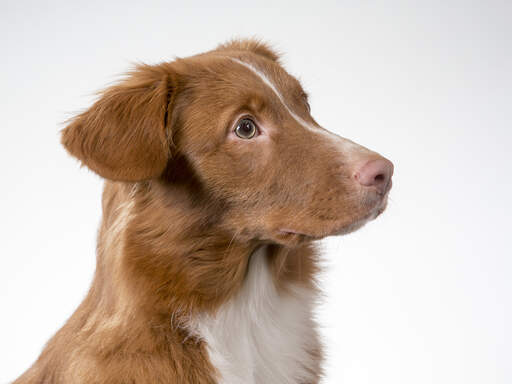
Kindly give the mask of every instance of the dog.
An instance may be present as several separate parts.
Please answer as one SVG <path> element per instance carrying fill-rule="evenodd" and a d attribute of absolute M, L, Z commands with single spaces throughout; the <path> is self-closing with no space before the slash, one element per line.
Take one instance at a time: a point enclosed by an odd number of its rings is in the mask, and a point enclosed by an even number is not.
<path fill-rule="evenodd" d="M 64 326 L 50 340 L 35 363 L 14 384 L 64 383 L 69 384 L 214 383 L 317 384 L 322 376 L 322 350 L 311 311 L 319 294 L 315 278 L 319 268 L 314 242 L 327 236 L 350 233 L 381 214 L 386 207 L 393 171 L 392 163 L 378 154 L 321 128 L 311 116 L 307 95 L 298 81 L 281 67 L 279 55 L 266 44 L 252 39 L 230 41 L 202 54 L 156 65 L 139 65 L 120 82 L 104 91 L 90 108 L 72 119 L 62 132 L 62 145 L 81 163 L 105 179 L 102 206 L 103 216 L 98 236 L 97 265 L 90 292 Z"/>

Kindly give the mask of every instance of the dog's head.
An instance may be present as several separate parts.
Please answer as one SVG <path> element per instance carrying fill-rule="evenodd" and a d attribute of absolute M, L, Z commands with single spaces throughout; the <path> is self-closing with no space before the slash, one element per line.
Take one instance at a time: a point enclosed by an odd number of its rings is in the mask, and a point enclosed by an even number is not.
<path fill-rule="evenodd" d="M 223 229 L 253 239 L 291 245 L 302 241 L 355 230 L 382 212 L 385 208 L 393 171 L 393 165 L 378 154 L 334 134 L 319 126 L 311 116 L 306 94 L 298 81 L 281 67 L 276 54 L 263 44 L 249 40 L 229 43 L 207 53 L 154 66 L 141 65 L 122 82 L 106 90 L 92 107 L 75 118 L 63 132 L 62 141 L 67 150 L 91 169 L 106 179 L 129 182 L 151 181 L 173 190 L 180 183 L 196 205 L 222 202 L 222 211 L 217 219 Z"/>

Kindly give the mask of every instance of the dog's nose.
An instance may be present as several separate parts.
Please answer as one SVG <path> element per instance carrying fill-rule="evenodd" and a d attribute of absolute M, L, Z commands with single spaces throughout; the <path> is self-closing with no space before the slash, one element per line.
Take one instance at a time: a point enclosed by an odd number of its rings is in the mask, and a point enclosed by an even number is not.
<path fill-rule="evenodd" d="M 368 187 L 374 187 L 377 189 L 378 193 L 383 195 L 388 192 L 391 187 L 391 178 L 393 174 L 394 166 L 390 161 L 384 158 L 381 158 L 369 161 L 360 168 L 354 175 L 355 179 L 362 185 Z"/>

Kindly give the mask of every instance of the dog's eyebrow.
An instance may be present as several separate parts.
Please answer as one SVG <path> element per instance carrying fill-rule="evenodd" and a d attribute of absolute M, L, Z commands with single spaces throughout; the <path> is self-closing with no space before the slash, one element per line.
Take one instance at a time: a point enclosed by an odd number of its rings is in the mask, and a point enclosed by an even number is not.
<path fill-rule="evenodd" d="M 323 130 L 307 122 L 291 110 L 286 103 L 282 95 L 276 87 L 266 75 L 261 71 L 252 65 L 236 58 L 229 58 L 233 61 L 247 68 L 256 75 L 262 80 L 264 84 L 268 86 L 274 93 L 278 98 L 287 111 L 292 117 L 294 120 L 305 128 L 311 131 L 318 132 Z"/>

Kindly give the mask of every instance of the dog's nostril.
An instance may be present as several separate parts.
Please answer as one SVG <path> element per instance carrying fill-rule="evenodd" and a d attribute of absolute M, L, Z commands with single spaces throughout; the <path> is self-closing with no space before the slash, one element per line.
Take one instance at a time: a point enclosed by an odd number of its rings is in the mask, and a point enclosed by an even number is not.
<path fill-rule="evenodd" d="M 356 180 L 362 185 L 368 187 L 375 187 L 379 193 L 383 194 L 387 192 L 390 186 L 390 180 L 393 173 L 393 164 L 388 160 L 384 158 L 379 158 L 379 159 L 368 161 L 355 175 Z"/>
<path fill-rule="evenodd" d="M 385 175 L 383 174 L 377 174 L 379 175 L 375 176 L 375 181 L 377 182 L 381 182 L 385 180 Z"/>

